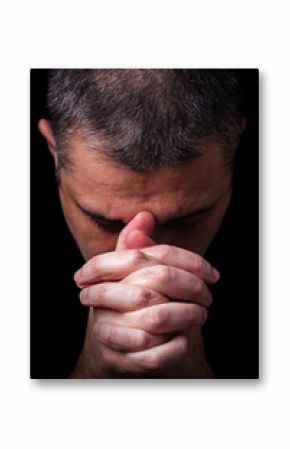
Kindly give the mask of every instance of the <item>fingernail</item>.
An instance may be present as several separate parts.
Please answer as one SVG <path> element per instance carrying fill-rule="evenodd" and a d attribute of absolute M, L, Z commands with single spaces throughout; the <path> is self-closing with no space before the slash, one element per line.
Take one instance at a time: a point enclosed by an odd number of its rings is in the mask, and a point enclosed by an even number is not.
<path fill-rule="evenodd" d="M 75 273 L 74 278 L 75 282 L 79 282 L 82 276 L 82 268 L 80 269 Z"/>
<path fill-rule="evenodd" d="M 218 270 L 213 267 L 212 268 L 212 273 L 215 281 L 218 281 L 220 278 L 220 274 Z"/>
<path fill-rule="evenodd" d="M 88 299 L 88 289 L 86 288 L 82 290 L 81 291 L 79 295 L 80 301 L 83 304 L 87 303 L 86 302 L 87 297 Z"/>

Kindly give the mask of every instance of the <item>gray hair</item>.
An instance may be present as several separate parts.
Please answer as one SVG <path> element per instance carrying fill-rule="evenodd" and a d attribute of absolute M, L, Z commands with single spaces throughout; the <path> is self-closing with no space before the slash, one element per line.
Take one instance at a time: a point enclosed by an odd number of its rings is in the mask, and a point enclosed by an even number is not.
<path fill-rule="evenodd" d="M 137 171 L 151 170 L 166 166 L 171 166 L 185 162 L 203 153 L 206 139 L 213 138 L 221 144 L 225 154 L 225 162 L 231 163 L 239 143 L 241 114 L 240 113 L 239 84 L 235 71 L 228 69 L 104 69 L 63 69 L 50 71 L 47 100 L 50 119 L 57 144 L 59 164 L 65 166 L 69 164 L 69 155 L 66 146 L 67 138 L 71 133 L 79 132 L 86 138 L 90 146 L 110 159 Z"/>

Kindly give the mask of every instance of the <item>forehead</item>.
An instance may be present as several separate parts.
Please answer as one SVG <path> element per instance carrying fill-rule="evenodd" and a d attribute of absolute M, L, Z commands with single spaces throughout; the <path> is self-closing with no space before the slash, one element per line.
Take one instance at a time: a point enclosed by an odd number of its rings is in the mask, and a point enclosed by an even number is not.
<path fill-rule="evenodd" d="M 209 143 L 207 149 L 203 155 L 183 164 L 172 167 L 166 167 L 146 173 L 137 173 L 128 168 L 109 161 L 95 151 L 89 148 L 81 138 L 75 136 L 70 142 L 68 150 L 70 163 L 69 169 L 62 170 L 61 177 L 62 184 L 73 198 L 84 207 L 92 210 L 96 210 L 112 219 L 117 219 L 121 218 L 125 221 L 129 221 L 139 210 L 149 210 L 162 220 L 170 218 L 176 214 L 186 212 L 193 207 L 198 208 L 216 200 L 223 192 L 228 182 L 228 174 L 223 162 L 222 151 L 217 144 Z"/>

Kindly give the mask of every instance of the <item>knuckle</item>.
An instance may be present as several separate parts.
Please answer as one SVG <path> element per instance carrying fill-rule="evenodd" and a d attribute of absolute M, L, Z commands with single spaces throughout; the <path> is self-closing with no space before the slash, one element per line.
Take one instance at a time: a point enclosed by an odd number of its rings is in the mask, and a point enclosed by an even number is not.
<path fill-rule="evenodd" d="M 204 289 L 204 287 L 203 282 L 199 279 L 197 278 L 195 282 L 195 293 L 198 295 L 202 294 Z"/>
<path fill-rule="evenodd" d="M 208 315 L 207 309 L 204 307 L 203 307 L 193 304 L 189 310 L 188 312 L 189 316 L 189 319 L 192 324 L 199 324 L 201 325 L 205 323 L 207 319 Z"/>
<path fill-rule="evenodd" d="M 199 255 L 195 254 L 194 256 L 193 263 L 195 269 L 199 272 L 203 270 L 204 266 L 203 260 Z"/>
<path fill-rule="evenodd" d="M 161 364 L 160 357 L 156 354 L 147 354 L 144 358 L 142 362 L 143 367 L 147 370 L 153 371 L 159 369 Z"/>
<path fill-rule="evenodd" d="M 143 349 L 145 349 L 149 347 L 150 345 L 150 336 L 147 332 L 143 331 L 140 331 L 139 338 L 138 346 Z"/>
<path fill-rule="evenodd" d="M 146 288 L 142 288 L 138 289 L 135 295 L 134 302 L 135 302 L 135 306 L 142 308 L 148 306 L 150 302 L 151 296 L 151 295 L 150 291 L 145 289 Z"/>
<path fill-rule="evenodd" d="M 200 316 L 200 311 L 201 307 L 195 304 L 192 304 L 188 309 L 187 313 L 188 313 L 189 322 L 193 324 L 195 324 L 198 320 Z"/>
<path fill-rule="evenodd" d="M 145 278 L 151 278 L 153 277 L 156 270 L 156 266 L 147 266 L 142 269 L 142 276 Z"/>
<path fill-rule="evenodd" d="M 156 292 L 152 291 L 152 294 L 150 300 L 150 304 L 148 305 L 156 305 L 168 303 L 171 301 L 165 296 L 163 296 L 163 295 Z"/>
<path fill-rule="evenodd" d="M 94 330 L 94 334 L 97 340 L 101 340 L 101 342 L 105 342 L 109 345 L 115 343 L 117 338 L 117 336 L 116 327 L 111 325 L 107 323 L 100 323 L 102 322 L 95 324 Z"/>
<path fill-rule="evenodd" d="M 170 282 L 172 278 L 172 272 L 169 267 L 165 266 L 156 266 L 154 271 L 153 271 L 155 279 L 160 283 L 162 284 L 166 284 Z"/>
<path fill-rule="evenodd" d="M 203 323 L 203 317 L 204 317 L 202 309 L 204 308 L 199 306 L 200 305 L 192 304 L 188 309 L 187 314 L 188 312 L 188 319 L 190 324 L 196 325 L 202 323 Z"/>
<path fill-rule="evenodd" d="M 145 254 L 141 251 L 137 249 L 134 249 L 130 251 L 131 262 L 133 265 L 137 265 L 137 266 L 143 263 L 146 259 L 146 258 Z"/>
<path fill-rule="evenodd" d="M 151 310 L 146 311 L 145 317 L 145 321 L 148 325 L 150 330 L 153 331 L 157 331 L 161 329 L 167 323 L 168 319 L 168 314 L 166 310 L 162 308 L 153 308 L 153 306 Z"/>
<path fill-rule="evenodd" d="M 107 329 L 105 335 L 104 334 L 105 339 L 109 345 L 115 343 L 116 341 L 117 334 L 116 332 L 116 328 L 113 326 L 107 326 Z"/>
<path fill-rule="evenodd" d="M 173 249 L 170 245 L 164 244 L 158 246 L 159 256 L 160 254 L 161 259 L 165 259 L 166 260 L 170 257 L 172 257 Z"/>
<path fill-rule="evenodd" d="M 96 286 L 97 287 L 96 292 L 96 297 L 101 298 L 106 297 L 108 290 L 108 285 L 105 284 L 105 283 L 101 283 Z"/>

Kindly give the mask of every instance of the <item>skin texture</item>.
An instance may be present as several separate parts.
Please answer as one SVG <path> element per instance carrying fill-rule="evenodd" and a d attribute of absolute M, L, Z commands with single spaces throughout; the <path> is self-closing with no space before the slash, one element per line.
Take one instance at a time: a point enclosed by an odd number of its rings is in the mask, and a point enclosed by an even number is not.
<path fill-rule="evenodd" d="M 232 190 L 232 172 L 224 165 L 222 151 L 216 143 L 208 141 L 204 155 L 177 167 L 167 167 L 147 173 L 138 173 L 112 163 L 89 148 L 80 134 L 72 134 L 67 142 L 70 164 L 68 168 L 59 170 L 59 194 L 65 218 L 86 262 L 75 276 L 75 281 L 82 290 L 79 300 L 90 309 L 84 349 L 71 377 L 82 378 L 133 377 L 213 377 L 205 358 L 201 333 L 201 327 L 207 317 L 207 309 L 212 299 L 206 284 L 215 282 L 220 278 L 203 256 L 219 228 L 230 201 Z M 39 127 L 57 164 L 57 154 L 51 129 L 47 120 L 40 120 Z M 94 221 L 84 210 L 96 212 L 119 223 L 108 226 Z M 199 210 L 206 210 L 197 216 L 180 219 Z"/>

